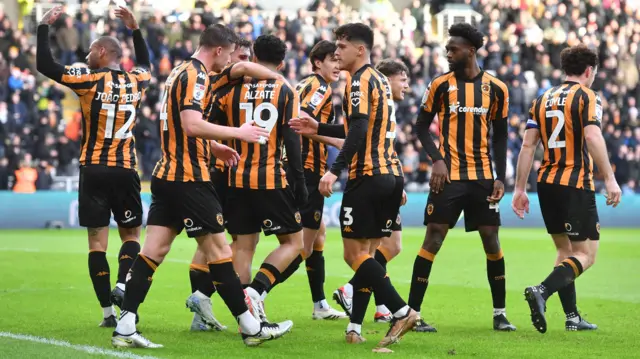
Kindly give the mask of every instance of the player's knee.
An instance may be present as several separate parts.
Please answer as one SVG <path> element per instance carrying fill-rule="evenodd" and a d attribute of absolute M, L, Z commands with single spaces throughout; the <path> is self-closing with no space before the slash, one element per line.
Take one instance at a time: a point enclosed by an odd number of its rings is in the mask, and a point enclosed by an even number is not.
<path fill-rule="evenodd" d="M 446 234 L 446 230 L 440 226 L 436 225 L 431 229 L 427 231 L 427 234 L 423 243 L 422 248 L 430 252 L 435 254 L 439 251 L 443 244 Z"/>
<path fill-rule="evenodd" d="M 497 228 L 491 227 L 486 228 L 480 228 L 478 229 L 480 236 L 482 240 L 485 253 L 490 254 L 496 254 L 500 252 L 500 244 L 498 236 L 498 232 Z"/>

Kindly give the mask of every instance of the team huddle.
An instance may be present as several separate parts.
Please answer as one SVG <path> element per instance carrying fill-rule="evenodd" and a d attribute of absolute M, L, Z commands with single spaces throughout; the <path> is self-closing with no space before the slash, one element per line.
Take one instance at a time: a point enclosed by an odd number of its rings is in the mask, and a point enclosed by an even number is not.
<path fill-rule="evenodd" d="M 499 242 L 499 203 L 504 193 L 510 91 L 504 83 L 478 66 L 475 52 L 483 46 L 483 35 L 467 23 L 451 25 L 446 50 L 450 71 L 432 80 L 423 96 L 416 126 L 418 138 L 433 163 L 429 194 L 424 214 L 425 238 L 414 263 L 408 302 L 396 291 L 385 268 L 400 251 L 402 230 L 400 208 L 406 201 L 402 165 L 394 149 L 396 134 L 395 101 L 402 101 L 409 88 L 408 70 L 403 63 L 389 58 L 374 66 L 369 62 L 374 40 L 373 30 L 360 22 L 343 25 L 334 30 L 336 42 L 319 41 L 308 54 L 313 72 L 293 88 L 280 73 L 288 46 L 276 36 L 262 35 L 252 43 L 239 37 L 226 26 L 212 25 L 202 33 L 196 53 L 173 69 L 165 84 L 159 117 L 162 157 L 155 166 L 151 183 L 152 201 L 148 216 L 144 246 L 140 247 L 142 207 L 133 132 L 140 104 L 151 77 L 149 54 L 135 18 L 125 7 L 115 13 L 132 32 L 138 69 L 131 72 L 121 71 L 122 48 L 117 40 L 104 35 L 91 44 L 87 68 L 63 66 L 53 60 L 48 41 L 49 27 L 63 12 L 58 6 L 46 13 L 37 31 L 37 68 L 42 74 L 72 89 L 79 97 L 84 121 L 80 160 L 79 217 L 89 236 L 89 273 L 104 316 L 100 326 L 114 328 L 111 344 L 118 347 L 162 348 L 140 334 L 138 310 L 150 289 L 154 273 L 166 257 L 176 236 L 183 231 L 198 244 L 188 271 L 192 291 L 185 303 L 193 313 L 192 331 L 226 330 L 213 314 L 211 297 L 217 292 L 237 321 L 244 344 L 252 347 L 283 336 L 292 329 L 293 321 L 269 322 L 264 304 L 268 294 L 290 277 L 305 262 L 313 306 L 312 319 L 323 320 L 350 318 L 344 335 L 347 343 L 364 343 L 362 326 L 372 294 L 375 298 L 374 322 L 389 322 L 389 329 L 373 351 L 384 352 L 408 332 L 436 332 L 420 313 L 434 260 L 448 233 L 464 210 L 465 231 L 478 231 L 487 257 L 487 276 L 492 297 L 494 331 L 516 331 L 507 318 L 505 258 Z M 604 174 L 608 205 L 618 205 L 621 193 L 613 175 L 601 130 L 602 104 L 590 87 L 597 71 L 598 55 L 582 45 L 563 50 L 562 65 L 567 81 L 546 91 L 532 103 L 519 162 L 512 208 L 521 219 L 530 209 L 525 187 L 537 145 L 541 139 L 545 154 L 538 178 L 539 201 L 545 224 L 558 252 L 555 269 L 541 284 L 524 289 L 534 327 L 543 334 L 546 330 L 546 301 L 557 291 L 566 315 L 566 330 L 592 330 L 598 327 L 578 315 L 575 279 L 593 264 L 598 249 L 600 228 L 595 201 L 593 164 Z M 343 311 L 330 307 L 324 292 L 325 264 L 323 253 L 326 234 L 323 218 L 324 198 L 332 195 L 334 184 L 344 171 L 348 175 L 339 215 L 345 262 L 355 271 L 350 281 L 334 291 L 332 297 Z M 109 221 L 113 212 L 122 242 L 116 286 L 111 290 L 110 271 L 106 257 Z M 253 278 L 251 267 L 260 233 L 277 236 L 279 245 L 264 260 Z M 332 87 L 343 71 L 348 76 L 343 100 L 344 124 L 335 123 Z M 340 150 L 335 162 L 327 166 L 328 145 Z M 439 138 L 434 142 L 429 129 L 437 117 Z M 225 231 L 233 238 L 229 244 Z"/>

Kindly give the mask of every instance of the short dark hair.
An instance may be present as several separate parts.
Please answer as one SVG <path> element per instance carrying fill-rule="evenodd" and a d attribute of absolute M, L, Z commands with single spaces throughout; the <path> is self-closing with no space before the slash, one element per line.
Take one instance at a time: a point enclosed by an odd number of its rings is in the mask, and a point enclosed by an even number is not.
<path fill-rule="evenodd" d="M 254 54 L 258 61 L 274 65 L 278 65 L 285 59 L 287 48 L 286 44 L 279 38 L 273 35 L 261 35 L 254 41 L 253 48 Z"/>
<path fill-rule="evenodd" d="M 581 43 L 580 45 L 565 48 L 561 52 L 561 67 L 565 74 L 569 76 L 574 75 L 578 76 L 583 74 L 586 70 L 588 66 L 596 67 L 599 63 L 598 54 Z"/>
<path fill-rule="evenodd" d="M 404 71 L 408 76 L 409 72 L 407 66 L 403 62 L 396 60 L 388 58 L 381 61 L 376 65 L 376 69 L 386 76 L 389 77 L 396 75 L 402 74 Z"/>
<path fill-rule="evenodd" d="M 329 41 L 325 40 L 321 40 L 313 47 L 309 55 L 313 71 L 317 70 L 315 63 L 315 61 L 319 61 L 323 62 L 326 58 L 326 57 L 334 54 L 337 48 L 334 42 Z"/>
<path fill-rule="evenodd" d="M 238 36 L 237 39 L 236 46 L 238 47 L 242 47 L 251 48 L 252 46 L 252 44 L 250 40 L 243 38 Z"/>
<path fill-rule="evenodd" d="M 450 37 L 459 37 L 463 38 L 469 42 L 477 50 L 481 48 L 484 44 L 484 37 L 482 33 L 477 29 L 471 25 L 467 23 L 458 23 L 451 26 L 448 31 Z"/>
<path fill-rule="evenodd" d="M 208 26 L 200 36 L 199 42 L 199 46 L 207 48 L 223 47 L 227 47 L 233 44 L 237 43 L 237 36 L 233 30 L 223 25 L 219 24 Z"/>
<path fill-rule="evenodd" d="M 358 41 L 363 42 L 368 50 L 370 50 L 373 48 L 374 40 L 374 34 L 372 29 L 368 26 L 364 24 L 360 23 L 350 23 L 340 26 L 333 31 L 337 39 L 343 39 L 349 41 Z"/>

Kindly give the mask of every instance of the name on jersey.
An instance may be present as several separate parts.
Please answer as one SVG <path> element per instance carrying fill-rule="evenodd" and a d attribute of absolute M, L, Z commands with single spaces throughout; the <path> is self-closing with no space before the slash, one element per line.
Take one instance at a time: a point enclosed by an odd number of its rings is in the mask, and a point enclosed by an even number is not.
<path fill-rule="evenodd" d="M 567 97 L 556 97 L 546 100 L 545 105 L 546 109 L 547 108 L 555 106 L 564 106 L 566 102 Z"/>
<path fill-rule="evenodd" d="M 135 102 L 140 101 L 142 96 L 141 92 L 137 92 L 129 94 L 125 94 L 121 96 L 120 94 L 115 94 L 112 92 L 96 92 L 96 97 L 92 100 L 110 103 L 131 103 Z"/>
<path fill-rule="evenodd" d="M 466 107 L 460 106 L 460 102 L 456 102 L 456 103 L 449 105 L 450 113 L 470 113 L 480 115 L 485 115 L 489 112 L 489 108 L 477 107 Z"/>
<path fill-rule="evenodd" d="M 269 100 L 275 98 L 275 91 L 281 84 L 256 83 L 243 85 L 249 90 L 245 92 L 244 99 L 247 100 L 251 100 L 260 99 Z"/>

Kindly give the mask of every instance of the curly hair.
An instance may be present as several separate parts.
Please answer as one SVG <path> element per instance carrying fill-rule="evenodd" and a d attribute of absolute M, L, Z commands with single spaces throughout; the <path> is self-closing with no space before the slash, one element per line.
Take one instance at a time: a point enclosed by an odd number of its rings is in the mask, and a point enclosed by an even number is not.
<path fill-rule="evenodd" d="M 279 38 L 273 35 L 260 35 L 255 41 L 253 45 L 253 52 L 258 61 L 264 62 L 269 64 L 276 65 L 280 64 L 285 58 L 287 50 L 286 44 Z"/>
<path fill-rule="evenodd" d="M 458 23 L 451 26 L 448 31 L 450 37 L 460 37 L 465 39 L 474 47 L 478 50 L 484 45 L 484 37 L 482 33 L 477 29 L 467 23 Z"/>
<path fill-rule="evenodd" d="M 561 67 L 565 74 L 569 76 L 573 75 L 578 76 L 583 74 L 586 70 L 588 66 L 596 67 L 599 63 L 598 53 L 581 44 L 576 46 L 566 48 L 561 51 Z"/>

